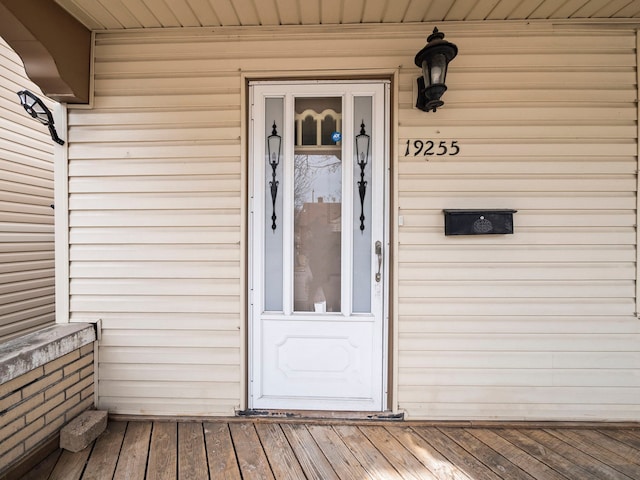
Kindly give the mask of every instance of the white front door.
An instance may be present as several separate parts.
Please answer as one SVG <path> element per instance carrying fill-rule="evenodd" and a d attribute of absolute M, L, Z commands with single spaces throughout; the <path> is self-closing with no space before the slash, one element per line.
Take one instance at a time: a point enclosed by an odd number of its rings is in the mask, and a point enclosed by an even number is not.
<path fill-rule="evenodd" d="M 249 407 L 254 409 L 347 410 L 381 411 L 385 408 L 387 336 L 386 332 L 387 246 L 386 216 L 388 197 L 387 161 L 388 113 L 388 81 L 344 82 L 319 82 L 255 82 L 250 85 L 251 115 L 250 147 L 249 372 Z"/>

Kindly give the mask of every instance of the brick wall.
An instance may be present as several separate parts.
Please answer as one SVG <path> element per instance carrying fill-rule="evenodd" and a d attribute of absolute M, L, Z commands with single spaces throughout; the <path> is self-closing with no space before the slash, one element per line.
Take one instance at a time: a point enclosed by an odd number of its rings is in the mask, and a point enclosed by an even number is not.
<path fill-rule="evenodd" d="M 31 454 L 58 437 L 60 429 L 76 416 L 94 405 L 94 345 L 93 341 L 54 358 L 0 385 L 0 475 L 20 462 Z M 39 352 L 32 355 L 38 356 Z"/>

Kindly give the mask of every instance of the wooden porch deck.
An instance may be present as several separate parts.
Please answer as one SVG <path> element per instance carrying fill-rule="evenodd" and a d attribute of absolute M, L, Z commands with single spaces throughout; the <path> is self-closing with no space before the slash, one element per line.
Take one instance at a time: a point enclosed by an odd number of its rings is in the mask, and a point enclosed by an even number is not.
<path fill-rule="evenodd" d="M 567 425 L 561 426 L 497 425 L 473 426 L 469 424 L 429 424 L 414 422 L 313 422 L 233 419 L 207 422 L 157 421 L 111 421 L 106 432 L 92 445 L 78 453 L 59 451 L 51 455 L 27 475 L 26 480 L 153 479 L 204 480 L 209 479 L 358 479 L 441 479 L 452 480 L 543 479 L 547 480 L 586 479 L 640 479 L 640 426 L 631 425 L 627 427 Z"/>

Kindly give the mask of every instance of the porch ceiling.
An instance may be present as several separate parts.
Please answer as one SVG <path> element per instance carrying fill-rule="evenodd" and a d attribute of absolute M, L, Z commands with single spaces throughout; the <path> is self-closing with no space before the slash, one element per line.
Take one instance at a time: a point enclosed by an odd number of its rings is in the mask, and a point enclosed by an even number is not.
<path fill-rule="evenodd" d="M 112 30 L 142 28 L 254 26 L 383 23 L 507 20 L 539 20 L 640 19 L 640 0 L 396 0 L 130 0 L 122 1 L 56 0 L 56 2 L 91 30 Z"/>

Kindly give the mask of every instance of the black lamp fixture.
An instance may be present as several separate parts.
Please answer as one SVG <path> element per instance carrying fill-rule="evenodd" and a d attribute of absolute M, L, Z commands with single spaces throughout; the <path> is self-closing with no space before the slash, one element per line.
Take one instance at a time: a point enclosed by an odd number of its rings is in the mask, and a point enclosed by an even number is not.
<path fill-rule="evenodd" d="M 48 127 L 52 140 L 60 145 L 64 145 L 64 141 L 58 137 L 54 124 L 53 116 L 51 112 L 41 99 L 28 90 L 24 90 L 16 93 L 18 94 L 21 104 L 30 116 L 34 118 L 44 125 Z"/>
<path fill-rule="evenodd" d="M 431 111 L 435 112 L 437 108 L 445 104 L 440 98 L 447 89 L 445 83 L 448 64 L 457 55 L 458 49 L 456 45 L 444 40 L 444 34 L 438 31 L 437 26 L 427 40 L 427 44 L 423 49 L 419 51 L 415 57 L 415 65 L 423 69 L 423 75 L 417 79 L 418 85 L 418 95 L 416 107 L 424 111 Z"/>
<path fill-rule="evenodd" d="M 279 164 L 282 138 L 277 132 L 277 126 L 274 120 L 272 128 L 272 133 L 267 138 L 267 146 L 268 162 L 272 169 L 272 179 L 269 183 L 272 202 L 272 224 L 271 228 L 275 231 L 277 227 L 276 224 L 277 217 L 275 212 L 276 206 L 276 201 L 279 182 L 276 179 L 276 171 Z"/>

